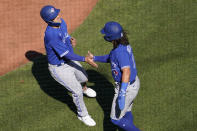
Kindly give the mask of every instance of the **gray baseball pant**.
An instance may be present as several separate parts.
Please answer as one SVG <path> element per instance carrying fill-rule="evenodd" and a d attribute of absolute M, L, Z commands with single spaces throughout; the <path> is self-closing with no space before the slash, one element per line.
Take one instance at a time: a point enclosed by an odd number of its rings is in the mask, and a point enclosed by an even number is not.
<path fill-rule="evenodd" d="M 138 77 L 139 76 L 136 76 L 135 81 L 133 84 L 131 84 L 127 87 L 125 99 L 125 108 L 121 111 L 118 106 L 118 101 L 117 101 L 119 90 L 119 89 L 121 85 L 117 83 L 115 83 L 116 87 L 115 88 L 115 93 L 112 104 L 111 111 L 111 116 L 110 114 L 111 119 L 118 120 L 119 120 L 127 113 L 125 112 L 131 111 L 132 105 L 133 105 L 133 101 L 137 95 L 140 87 L 140 81 Z"/>
<path fill-rule="evenodd" d="M 77 108 L 78 116 L 84 116 L 88 115 L 88 112 L 83 99 L 83 92 L 82 88 L 81 83 L 86 82 L 88 81 L 86 72 L 85 71 L 82 67 L 82 66 L 79 62 L 75 61 L 70 61 L 70 62 L 60 65 L 62 66 L 52 65 L 50 63 L 48 67 L 51 75 L 56 81 L 62 85 L 68 90 L 72 93 L 72 95 L 73 101 Z"/>

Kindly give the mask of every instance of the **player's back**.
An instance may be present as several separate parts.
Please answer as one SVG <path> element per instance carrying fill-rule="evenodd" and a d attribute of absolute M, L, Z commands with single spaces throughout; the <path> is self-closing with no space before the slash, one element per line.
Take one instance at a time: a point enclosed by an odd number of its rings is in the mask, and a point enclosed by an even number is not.
<path fill-rule="evenodd" d="M 44 40 L 45 47 L 48 60 L 49 63 L 54 65 L 59 64 L 63 62 L 64 62 L 64 60 L 60 58 L 53 48 L 53 45 L 57 44 L 57 42 L 61 41 L 59 36 L 57 35 L 59 35 L 59 31 L 58 28 L 54 28 L 50 26 L 47 26 L 45 33 Z"/>
<path fill-rule="evenodd" d="M 128 66 L 130 66 L 131 74 L 130 79 L 132 82 L 133 78 L 134 80 L 137 74 L 137 71 L 134 57 L 132 47 L 129 45 L 124 45 L 120 44 L 113 52 L 115 56 L 115 62 L 117 59 L 119 67 L 119 68 L 123 68 L 122 65 L 129 64 Z M 123 61 L 123 63 L 119 63 L 122 61 Z"/>

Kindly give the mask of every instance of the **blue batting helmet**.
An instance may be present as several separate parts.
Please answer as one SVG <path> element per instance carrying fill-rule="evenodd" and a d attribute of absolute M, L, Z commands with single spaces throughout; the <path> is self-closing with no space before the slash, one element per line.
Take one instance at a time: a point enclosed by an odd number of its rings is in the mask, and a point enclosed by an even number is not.
<path fill-rule="evenodd" d="M 111 42 L 112 40 L 116 40 L 122 37 L 123 37 L 123 29 L 122 27 L 119 23 L 111 21 L 109 22 L 107 22 L 104 27 L 101 31 L 102 34 L 105 34 L 104 38 L 106 41 L 110 41 Z"/>
<path fill-rule="evenodd" d="M 60 9 L 56 9 L 54 6 L 50 5 L 47 5 L 43 7 L 40 12 L 40 15 L 44 21 L 50 25 L 55 26 L 59 26 L 60 24 L 61 23 L 56 23 L 52 21 L 58 16 L 58 15 L 60 11 Z"/>

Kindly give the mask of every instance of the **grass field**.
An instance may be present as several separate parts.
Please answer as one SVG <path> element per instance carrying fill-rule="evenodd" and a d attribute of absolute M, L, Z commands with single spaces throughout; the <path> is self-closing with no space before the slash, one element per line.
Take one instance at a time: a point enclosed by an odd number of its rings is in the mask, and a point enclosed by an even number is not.
<path fill-rule="evenodd" d="M 197 82 L 197 27 L 196 23 L 197 9 L 197 0 L 104 0 L 100 0 L 89 16 L 79 28 L 75 30 L 72 34 L 77 40 L 78 44 L 75 50 L 75 52 L 81 55 L 85 55 L 89 49 L 94 55 L 102 55 L 108 53 L 113 46 L 103 40 L 100 30 L 107 21 L 116 21 L 121 23 L 124 28 L 129 32 L 128 37 L 133 48 L 139 76 L 141 83 L 141 88 L 133 106 L 134 122 L 142 131 L 197 131 L 197 94 L 196 90 Z M 87 127 L 76 118 L 76 110 L 69 93 L 61 86 L 50 77 L 47 67 L 46 55 L 37 53 L 41 56 L 18 69 L 0 77 L 0 131 L 114 131 L 119 130 L 111 124 L 109 120 L 110 108 L 113 96 L 113 81 L 110 71 L 110 65 L 99 63 L 99 68 L 95 69 L 84 63 L 82 63 L 89 76 L 89 85 L 97 91 L 97 98 L 93 99 L 83 97 L 90 115 L 94 118 L 97 123 L 95 127 Z M 27 56 L 33 52 L 28 51 Z"/>

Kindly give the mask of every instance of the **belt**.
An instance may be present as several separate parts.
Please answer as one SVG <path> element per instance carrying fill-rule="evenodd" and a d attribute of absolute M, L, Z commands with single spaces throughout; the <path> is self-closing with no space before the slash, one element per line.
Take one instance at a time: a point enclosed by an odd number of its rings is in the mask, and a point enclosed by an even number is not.
<path fill-rule="evenodd" d="M 134 79 L 133 81 L 129 82 L 129 85 L 133 84 L 136 80 Z"/>
<path fill-rule="evenodd" d="M 61 63 L 56 65 L 50 64 L 57 67 L 64 65 L 66 62 L 63 62 Z"/>
<path fill-rule="evenodd" d="M 137 80 L 134 79 L 133 81 L 129 82 L 128 86 L 129 85 L 131 85 Z M 115 82 L 116 84 L 121 85 L 121 82 Z"/>

